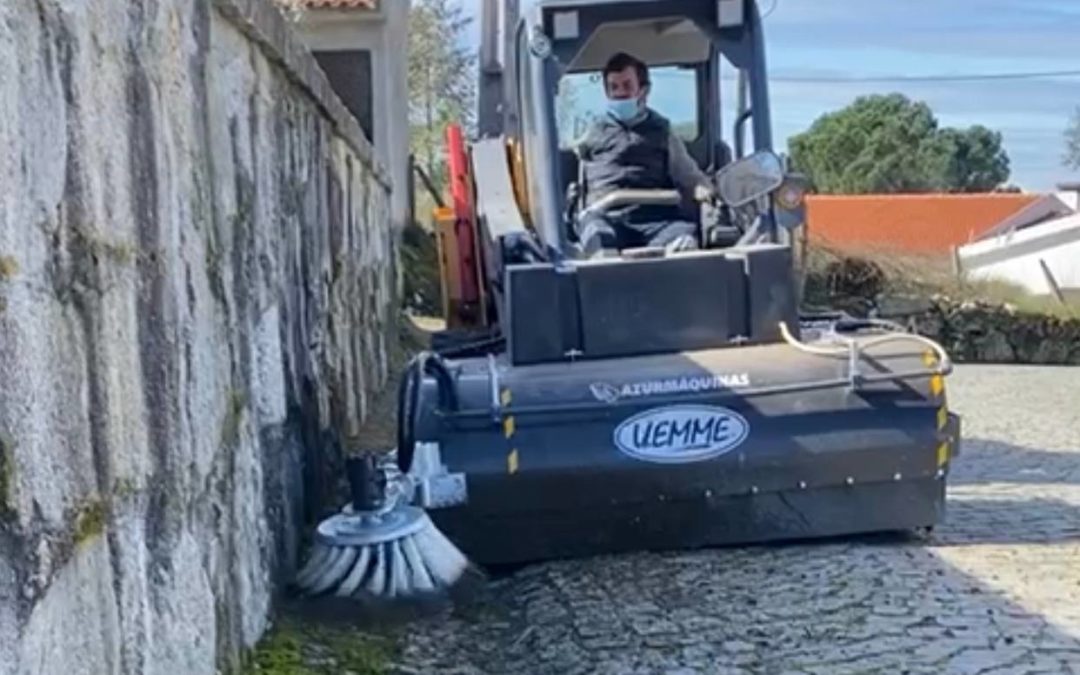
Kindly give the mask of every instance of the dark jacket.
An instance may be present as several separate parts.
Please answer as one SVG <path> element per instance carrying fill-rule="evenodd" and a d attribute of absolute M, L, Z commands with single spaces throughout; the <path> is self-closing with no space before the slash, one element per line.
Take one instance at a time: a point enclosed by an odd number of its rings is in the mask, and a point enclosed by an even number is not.
<path fill-rule="evenodd" d="M 577 147 L 579 157 L 583 164 L 587 206 L 616 189 L 680 189 L 686 194 L 691 194 L 695 186 L 707 180 L 688 153 L 681 139 L 673 135 L 670 123 L 666 118 L 648 107 L 643 116 L 628 123 L 623 123 L 606 114 L 597 119 Z M 609 217 L 630 224 L 682 219 L 682 212 L 678 207 L 658 206 L 636 206 L 623 209 L 616 213 L 609 213 Z"/>

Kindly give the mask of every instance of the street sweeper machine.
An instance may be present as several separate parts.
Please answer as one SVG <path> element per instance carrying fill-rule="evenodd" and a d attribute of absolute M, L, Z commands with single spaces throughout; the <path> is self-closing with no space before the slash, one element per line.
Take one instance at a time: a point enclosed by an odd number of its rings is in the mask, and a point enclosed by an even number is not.
<path fill-rule="evenodd" d="M 483 9 L 478 137 L 468 142 L 457 124 L 446 130 L 451 199 L 437 213 L 447 329 L 407 366 L 399 393 L 397 450 L 349 462 L 352 502 L 317 526 L 314 546 L 296 582 L 305 594 L 404 596 L 444 589 L 469 568 L 603 553 L 697 547 L 931 528 L 943 518 L 947 475 L 960 443 L 959 418 L 947 407 L 944 380 L 952 368 L 941 346 L 896 325 L 834 313 L 800 314 L 797 243 L 803 230 L 803 183 L 773 151 L 762 22 L 755 0 L 538 0 L 519 16 L 517 0 L 487 0 Z M 627 51 L 649 67 L 648 105 L 664 115 L 716 191 L 697 202 L 674 189 L 621 189 L 589 200 L 589 180 L 573 141 L 605 108 L 602 71 L 613 53 Z M 643 246 L 595 256 L 581 234 L 582 219 L 633 205 L 676 206 L 694 226 L 690 250 Z"/>

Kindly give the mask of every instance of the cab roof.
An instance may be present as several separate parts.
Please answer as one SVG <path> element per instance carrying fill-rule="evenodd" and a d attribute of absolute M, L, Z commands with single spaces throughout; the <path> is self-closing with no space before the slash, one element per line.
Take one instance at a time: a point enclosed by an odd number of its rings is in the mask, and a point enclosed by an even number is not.
<path fill-rule="evenodd" d="M 553 52 L 567 72 L 595 71 L 601 69 L 611 55 L 619 51 L 627 51 L 651 66 L 693 64 L 708 60 L 712 41 L 719 30 L 736 29 L 742 25 L 745 5 L 755 0 L 537 0 L 533 8 L 532 24 L 541 26 L 552 42 Z"/>

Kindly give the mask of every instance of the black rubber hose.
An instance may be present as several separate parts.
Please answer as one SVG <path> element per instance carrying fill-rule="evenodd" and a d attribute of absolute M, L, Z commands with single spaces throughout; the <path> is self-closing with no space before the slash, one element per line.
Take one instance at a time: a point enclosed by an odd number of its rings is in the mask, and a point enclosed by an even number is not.
<path fill-rule="evenodd" d="M 439 396 L 438 403 L 441 409 L 452 411 L 458 408 L 453 379 L 448 367 L 442 357 L 432 352 L 421 352 L 410 361 L 399 385 L 397 415 L 398 419 L 397 432 L 397 464 L 400 471 L 406 474 L 411 467 L 414 453 L 416 424 L 424 376 L 429 373 L 434 376 L 438 385 Z"/>
<path fill-rule="evenodd" d="M 411 467 L 413 459 L 415 440 L 415 415 L 413 411 L 417 408 L 419 401 L 419 384 L 415 382 L 419 378 L 416 373 L 421 373 L 419 362 L 414 359 L 408 365 L 399 384 L 397 412 L 397 463 L 399 470 L 403 473 L 407 473 Z"/>

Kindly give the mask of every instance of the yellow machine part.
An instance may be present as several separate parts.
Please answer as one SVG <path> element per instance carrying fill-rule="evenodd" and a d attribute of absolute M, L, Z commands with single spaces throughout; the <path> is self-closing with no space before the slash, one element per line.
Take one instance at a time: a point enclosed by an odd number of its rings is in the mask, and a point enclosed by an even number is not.
<path fill-rule="evenodd" d="M 446 207 L 435 207 L 433 217 L 435 223 L 441 293 L 442 299 L 442 315 L 449 329 L 457 322 L 458 311 L 454 311 L 459 305 L 462 294 L 458 276 L 450 273 L 451 260 L 458 260 L 458 242 L 455 230 L 456 219 L 453 209 Z"/>
<path fill-rule="evenodd" d="M 435 224 L 439 263 L 440 284 L 442 291 L 442 312 L 448 328 L 464 328 L 477 323 L 466 318 L 462 300 L 463 296 L 460 277 L 454 267 L 460 259 L 460 240 L 457 233 L 457 224 L 454 210 L 449 207 L 436 207 L 433 211 L 433 219 Z M 515 199 L 525 222 L 531 226 L 527 185 L 527 173 L 522 145 L 515 138 L 508 138 L 507 143 L 507 159 L 513 184 Z M 474 254 L 476 260 L 482 260 L 478 237 Z M 482 300 L 486 298 L 486 290 L 481 283 L 479 288 Z M 486 317 L 481 316 L 479 324 L 486 325 Z"/>
<path fill-rule="evenodd" d="M 522 144 L 513 137 L 507 140 L 509 166 L 514 188 L 515 198 L 523 219 L 527 224 L 531 223 L 530 207 L 527 186 L 527 174 Z"/>

